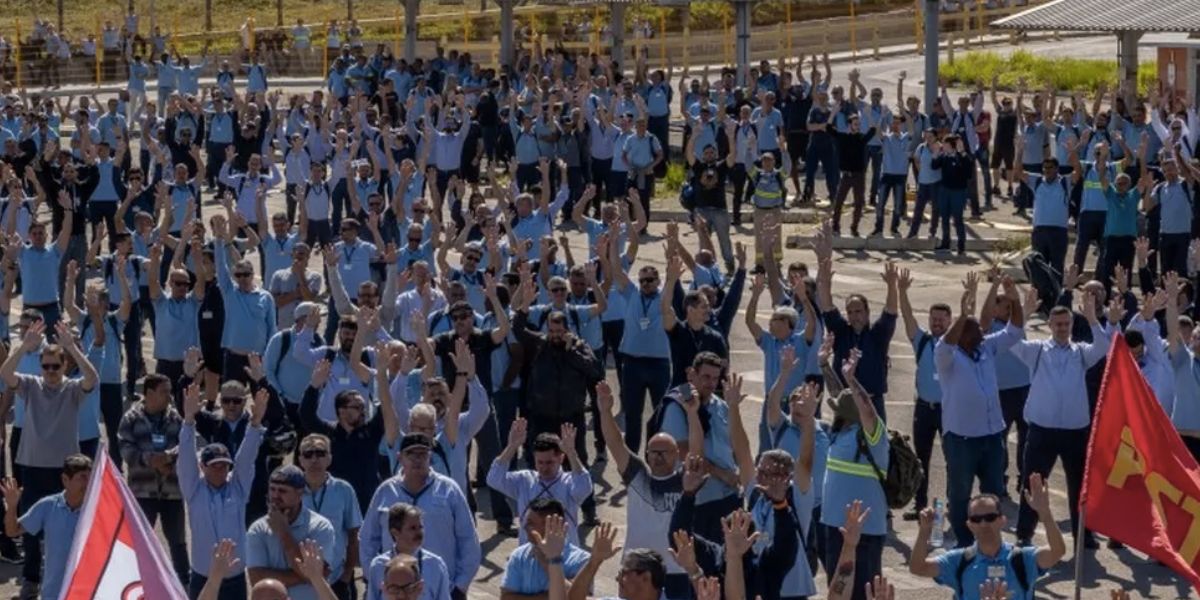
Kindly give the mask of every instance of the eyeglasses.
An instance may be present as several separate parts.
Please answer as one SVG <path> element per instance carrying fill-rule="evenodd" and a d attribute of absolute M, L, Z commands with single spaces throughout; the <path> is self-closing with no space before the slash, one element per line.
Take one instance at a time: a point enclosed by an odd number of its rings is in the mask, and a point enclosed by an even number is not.
<path fill-rule="evenodd" d="M 60 363 L 42 363 L 41 366 L 43 370 L 50 371 L 57 371 L 62 368 L 63 365 Z"/>
<path fill-rule="evenodd" d="M 252 272 L 235 272 L 234 277 L 239 279 L 244 278 L 248 278 L 252 276 Z"/>
<path fill-rule="evenodd" d="M 301 457 L 310 459 L 315 458 L 323 458 L 328 455 L 328 451 L 324 449 L 313 449 L 302 452 Z"/>
<path fill-rule="evenodd" d="M 551 288 L 550 287 L 549 292 L 557 294 L 558 293 L 564 293 L 568 290 L 564 287 L 554 287 L 556 288 Z"/>
<path fill-rule="evenodd" d="M 481 258 L 481 256 L 472 254 L 469 254 L 464 256 L 464 260 L 467 261 L 471 261 L 478 262 Z"/>
<path fill-rule="evenodd" d="M 244 398 L 240 397 L 222 397 L 219 402 L 223 405 L 239 405 L 244 403 Z"/>
<path fill-rule="evenodd" d="M 986 523 L 993 523 L 1001 516 L 999 513 L 994 512 L 968 516 L 968 521 L 975 524 Z"/>
<path fill-rule="evenodd" d="M 639 278 L 639 282 L 642 283 L 656 283 L 657 281 L 657 277 L 641 277 L 643 278 Z"/>

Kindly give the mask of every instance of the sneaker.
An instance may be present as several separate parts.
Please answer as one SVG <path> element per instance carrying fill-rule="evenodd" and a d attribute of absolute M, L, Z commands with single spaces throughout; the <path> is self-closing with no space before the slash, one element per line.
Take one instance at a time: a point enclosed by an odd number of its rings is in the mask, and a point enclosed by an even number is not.
<path fill-rule="evenodd" d="M 498 535 L 506 537 L 513 537 L 517 535 L 516 529 L 511 521 L 506 523 L 497 523 L 496 530 Z"/>
<path fill-rule="evenodd" d="M 949 252 L 950 248 L 948 245 L 939 245 L 933 249 L 936 252 Z"/>
<path fill-rule="evenodd" d="M 965 249 L 961 247 L 959 249 L 958 247 L 956 254 L 961 257 L 961 256 L 965 256 Z"/>
<path fill-rule="evenodd" d="M 883 236 L 883 231 L 881 230 L 873 230 L 869 237 L 874 238 L 878 238 Z"/>

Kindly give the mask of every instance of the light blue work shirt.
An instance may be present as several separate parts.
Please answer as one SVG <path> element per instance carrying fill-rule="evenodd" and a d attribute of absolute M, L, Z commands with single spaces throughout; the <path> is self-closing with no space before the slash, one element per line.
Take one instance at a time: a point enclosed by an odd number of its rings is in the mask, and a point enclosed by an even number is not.
<path fill-rule="evenodd" d="M 265 92 L 267 89 L 267 79 L 265 66 L 261 64 L 246 65 L 247 73 L 247 77 L 246 92 L 253 93 Z"/>
<path fill-rule="evenodd" d="M 296 243 L 301 241 L 298 234 L 290 231 L 282 236 L 278 236 L 273 231 L 265 237 L 261 238 L 259 248 L 265 262 L 264 275 L 264 280 L 269 281 L 273 274 L 282 269 L 290 269 L 292 262 L 292 252 Z"/>
<path fill-rule="evenodd" d="M 450 600 L 450 584 L 446 564 L 440 557 L 422 548 L 413 555 L 417 562 L 417 571 L 423 583 L 422 592 L 415 600 Z M 366 600 L 384 600 L 383 591 L 387 565 L 396 554 L 393 548 L 372 559 L 366 573 L 367 585 Z"/>
<path fill-rule="evenodd" d="M 208 573 L 211 567 L 212 550 L 220 540 L 229 539 L 236 543 L 235 551 L 243 562 L 230 570 L 229 577 L 240 577 L 245 563 L 246 533 L 245 512 L 254 477 L 256 458 L 265 429 L 248 425 L 243 442 L 238 447 L 228 481 L 219 488 L 212 487 L 203 476 L 199 462 L 195 425 L 185 422 L 179 430 L 179 457 L 176 463 L 176 471 L 188 518 L 191 564 L 194 573 Z"/>
<path fill-rule="evenodd" d="M 1045 157 L 1045 149 L 1049 141 L 1049 135 L 1043 123 L 1039 122 L 1030 125 L 1026 125 L 1022 128 L 1022 132 L 1019 141 L 1021 145 L 1021 161 L 1023 165 L 1040 165 Z"/>
<path fill-rule="evenodd" d="M 522 595 L 536 595 L 546 593 L 549 589 L 549 577 L 537 557 L 532 543 L 523 543 L 509 555 L 504 571 L 503 579 L 500 588 L 505 592 Z M 590 554 L 572 543 L 566 543 L 561 556 L 563 574 L 567 580 L 573 580 L 579 573 L 590 559 Z"/>
<path fill-rule="evenodd" d="M 311 380 L 312 367 L 296 359 L 291 348 L 297 341 L 296 330 L 289 328 L 277 332 L 268 343 L 262 359 L 268 382 L 285 401 L 299 405 Z M 310 347 L 315 348 L 323 346 L 315 335 L 309 338 Z M 283 344 L 284 337 L 288 337 L 289 341 L 286 353 Z"/>
<path fill-rule="evenodd" d="M 359 284 L 371 280 L 370 267 L 370 260 L 378 254 L 376 246 L 369 242 L 356 238 L 351 244 L 341 240 L 335 244 L 333 249 L 337 256 L 337 267 L 347 295 L 353 301 L 357 301 Z"/>
<path fill-rule="evenodd" d="M 644 88 L 642 95 L 646 101 L 647 115 L 654 118 L 669 116 L 671 108 L 670 105 L 672 99 L 673 91 L 668 81 L 657 84 L 652 84 Z"/>
<path fill-rule="evenodd" d="M 938 569 L 935 581 L 941 585 L 954 588 L 956 597 L 965 600 L 979 598 L 979 589 L 982 584 L 997 578 L 996 573 L 1003 572 L 1009 593 L 1007 597 L 1013 600 L 1032 600 L 1036 597 L 1034 591 L 1035 586 L 1031 585 L 1026 589 L 1026 582 L 1019 581 L 1011 565 L 1012 555 L 1018 548 L 1007 542 L 1001 542 L 1000 548 L 995 556 L 987 556 L 980 551 L 977 543 L 972 546 L 974 558 L 960 573 L 960 565 L 963 559 L 965 549 L 961 548 L 951 550 L 935 557 Z M 1028 580 L 1035 581 L 1047 572 L 1037 564 L 1036 548 L 1027 548 L 1022 551 L 1021 559 L 1025 562 L 1025 573 Z"/>
<path fill-rule="evenodd" d="M 360 529 L 362 522 L 361 509 L 354 489 L 347 481 L 329 475 L 324 483 L 318 489 L 305 488 L 303 499 L 304 507 L 327 519 L 333 527 L 335 537 L 331 553 L 326 553 L 327 557 L 332 555 L 332 561 L 326 562 L 330 572 L 327 577 L 328 581 L 335 582 L 341 577 L 346 558 L 349 531 Z"/>
<path fill-rule="evenodd" d="M 38 306 L 59 302 L 59 293 L 56 277 L 47 274 L 57 274 L 63 255 L 57 244 L 49 240 L 45 247 L 39 248 L 28 243 L 20 253 L 18 265 L 21 277 L 23 302 L 25 306 Z M 82 218 L 81 214 L 74 218 Z"/>
<path fill-rule="evenodd" d="M 591 121 L 592 128 L 589 137 L 589 156 L 595 160 L 611 160 L 614 155 L 616 140 L 621 134 L 620 128 L 611 123 L 606 127 L 596 118 Z"/>
<path fill-rule="evenodd" d="M 251 352 L 261 353 L 276 329 L 276 309 L 274 300 L 270 293 L 259 286 L 248 292 L 241 291 L 232 278 L 224 244 L 219 243 L 214 245 L 214 258 L 217 265 L 218 284 L 221 291 L 225 310 L 225 317 L 222 338 L 222 348 L 246 353 Z"/>
<path fill-rule="evenodd" d="M 1057 174 L 1051 179 L 1045 179 L 1041 173 L 1026 173 L 1029 187 L 1034 190 L 1033 221 L 1034 227 L 1045 226 L 1067 228 L 1069 215 L 1069 186 L 1067 180 L 1062 176 Z"/>
<path fill-rule="evenodd" d="M 105 328 L 105 337 L 102 354 L 103 362 L 93 364 L 97 369 L 101 384 L 119 384 L 124 381 L 121 373 L 122 357 L 122 346 L 121 335 L 125 326 L 125 321 L 118 316 L 117 311 L 112 311 L 105 314 L 101 319 Z M 86 313 L 81 317 L 86 324 L 80 322 L 82 346 L 90 350 L 93 346 L 96 336 L 96 329 L 99 325 L 90 314 Z"/>
<path fill-rule="evenodd" d="M 138 92 L 144 94 L 146 89 L 146 80 L 149 75 L 149 68 L 145 63 L 139 61 L 130 63 L 127 90 L 131 92 Z"/>
<path fill-rule="evenodd" d="M 234 125 L 232 115 L 223 109 L 219 111 L 207 113 L 206 125 L 207 141 L 216 144 L 231 144 L 234 140 Z"/>
<path fill-rule="evenodd" d="M 917 363 L 915 375 L 915 382 L 917 398 L 933 404 L 940 404 L 942 397 L 942 389 L 934 362 L 934 350 L 941 337 L 935 337 L 929 332 L 923 328 L 919 328 L 911 340 Z"/>
<path fill-rule="evenodd" d="M 156 319 L 154 353 L 154 357 L 159 360 L 183 361 L 187 348 L 199 346 L 198 314 L 200 303 L 190 291 L 183 299 L 173 299 L 168 291 L 164 291 L 153 304 Z"/>
<path fill-rule="evenodd" d="M 29 535 L 43 534 L 44 573 L 41 588 L 41 598 L 58 599 L 65 578 L 67 565 L 72 553 L 73 543 L 81 507 L 72 508 L 67 504 L 64 491 L 39 499 L 19 520 L 20 527 Z"/>
<path fill-rule="evenodd" d="M 729 408 L 724 400 L 713 393 L 705 405 L 709 416 L 709 427 L 704 433 L 704 457 L 715 466 L 727 470 L 734 470 L 736 466 L 730 437 Z M 680 402 L 672 402 L 665 408 L 661 431 L 669 434 L 676 440 L 687 440 L 689 432 L 686 412 Z M 714 477 L 709 477 L 695 495 L 697 505 L 720 500 L 737 494 L 737 490 Z M 691 394 L 691 387 L 684 385 L 677 389 L 686 394 Z"/>
<path fill-rule="evenodd" d="M 1170 418 L 1177 430 L 1194 434 L 1200 431 L 1200 365 L 1191 349 L 1181 344 L 1179 349 L 1169 353 L 1175 381 L 1176 399 Z"/>
<path fill-rule="evenodd" d="M 1017 388 L 1029 385 L 1029 368 L 1014 354 L 1010 352 L 999 352 L 995 358 L 995 365 L 998 389 L 1003 390 Z M 993 320 L 988 333 L 996 333 L 1004 330 L 1008 324 L 999 320 Z"/>
<path fill-rule="evenodd" d="M 860 452 L 859 434 L 860 426 L 856 423 L 848 425 L 838 432 L 831 433 L 822 496 L 824 505 L 828 505 L 827 510 L 822 510 L 821 524 L 833 527 L 842 527 L 845 523 L 845 511 L 839 508 L 847 506 L 856 500 L 862 501 L 863 509 L 870 508 L 862 532 L 868 535 L 886 535 L 888 506 L 879 478 L 872 468 L 867 456 Z M 877 468 L 886 475 L 889 462 L 889 443 L 885 422 L 877 419 L 875 430 L 862 435 L 866 447 Z"/>
<path fill-rule="evenodd" d="M 918 165 L 918 184 L 925 185 L 930 185 L 940 183 L 941 179 L 941 175 L 940 168 L 933 167 L 933 153 L 926 143 L 922 143 L 916 148 L 916 153 Z"/>
<path fill-rule="evenodd" d="M 1123 194 L 1117 191 L 1114 185 L 1110 184 L 1108 189 L 1104 190 L 1105 200 L 1107 204 L 1104 233 L 1104 237 L 1124 236 L 1131 237 L 1138 237 L 1138 227 L 1139 205 L 1141 194 L 1136 187 L 1132 187 Z"/>
<path fill-rule="evenodd" d="M 1185 190 L 1185 183 L 1181 178 L 1173 182 L 1165 181 L 1157 184 L 1151 193 L 1156 201 L 1161 207 L 1161 228 L 1160 233 L 1164 235 L 1169 234 L 1190 233 L 1193 215 L 1193 211 L 1190 194 Z"/>
<path fill-rule="evenodd" d="M 657 138 L 648 131 L 643 135 L 633 134 L 625 138 L 622 148 L 623 159 L 629 170 L 636 169 L 642 170 L 647 169 L 654 163 L 656 155 L 662 154 L 662 148 Z"/>
<path fill-rule="evenodd" d="M 425 547 L 445 561 L 452 585 L 461 589 L 468 588 L 476 575 L 482 560 L 481 548 L 474 523 L 474 517 L 462 491 L 453 480 L 443 475 L 431 472 L 420 490 L 411 494 L 404 485 L 401 474 L 386 480 L 378 487 L 364 516 L 364 522 L 360 534 L 360 564 L 367 564 L 392 544 L 388 526 L 388 511 L 393 504 L 404 501 L 423 510 L 422 522 L 425 530 Z"/>
<path fill-rule="evenodd" d="M 1094 342 L 1069 342 L 1063 346 L 1052 340 L 1020 341 L 1010 349 L 1031 371 L 1031 384 L 1024 412 L 1025 422 L 1045 428 L 1066 429 L 1083 429 L 1091 423 L 1091 414 L 1085 381 L 1086 371 L 1106 356 L 1110 341 L 1110 333 L 1098 324 L 1090 328 Z"/>
<path fill-rule="evenodd" d="M 814 506 L 821 506 L 823 498 L 823 482 L 825 477 L 830 439 L 828 433 L 819 420 L 815 420 L 814 427 L 812 478 L 812 493 Z M 768 442 L 767 449 L 780 449 L 785 451 L 791 456 L 795 458 L 799 457 L 803 437 L 801 427 L 791 420 L 790 415 L 785 415 L 779 426 L 770 432 L 771 438 Z"/>
<path fill-rule="evenodd" d="M 662 316 L 660 303 L 661 290 L 649 296 L 644 295 L 635 283 L 631 282 L 624 289 L 614 290 L 611 296 L 621 296 L 625 303 L 624 321 L 625 325 L 620 347 L 620 351 L 627 356 L 632 357 L 670 359 L 669 341 L 662 324 Z"/>
<path fill-rule="evenodd" d="M 764 398 L 768 395 L 780 374 L 781 355 L 786 348 L 793 348 L 797 364 L 789 376 L 787 384 L 783 391 L 782 399 L 785 404 L 780 408 L 785 410 L 787 399 L 794 390 L 804 384 L 806 373 L 806 367 L 811 345 L 805 338 L 803 325 L 798 322 L 797 326 L 787 338 L 780 340 L 764 329 L 757 342 L 758 347 L 762 350 L 763 355 L 764 381 Z M 765 423 L 766 415 L 764 410 L 763 417 Z"/>
<path fill-rule="evenodd" d="M 1105 190 L 1101 184 L 1095 161 L 1080 162 L 1084 172 L 1080 185 L 1082 185 L 1081 202 L 1080 211 L 1107 212 L 1108 205 Z M 1116 164 L 1108 161 L 1105 165 L 1108 181 L 1113 182 L 1117 174 Z"/>
<path fill-rule="evenodd" d="M 510 126 L 514 141 L 515 149 L 515 158 L 520 165 L 534 165 L 538 164 L 540 156 L 538 142 L 534 131 L 532 127 L 528 130 L 522 128 L 514 115 L 510 117 Z"/>
<path fill-rule="evenodd" d="M 1008 350 L 1023 339 L 1023 329 L 1010 325 L 1000 332 L 986 334 L 973 356 L 967 354 L 957 345 L 938 340 L 934 349 L 934 359 L 943 394 L 942 431 L 965 437 L 983 437 L 1003 431 L 1005 426 L 999 400 L 999 391 L 994 363 L 997 354 Z"/>
<path fill-rule="evenodd" d="M 247 569 L 262 568 L 291 571 L 293 566 L 279 538 L 272 530 L 268 522 L 268 517 L 264 516 L 255 521 L 249 528 L 246 534 L 246 565 Z M 331 574 L 336 572 L 335 565 L 339 568 L 344 559 L 344 550 L 341 556 L 336 555 L 336 530 L 329 520 L 304 506 L 289 527 L 289 531 L 293 539 L 298 543 L 308 540 L 316 541 L 321 549 L 321 555 L 326 565 L 331 569 Z M 317 600 L 318 596 L 310 583 L 288 586 L 288 593 L 290 600 Z"/>
<path fill-rule="evenodd" d="M 750 118 L 756 127 L 757 149 L 759 153 L 767 151 L 779 150 L 778 136 L 784 125 L 784 120 L 781 112 L 773 107 L 766 112 L 763 107 L 755 108 Z"/>
<path fill-rule="evenodd" d="M 579 544 L 578 527 L 578 517 L 580 504 L 592 494 L 592 480 L 588 471 L 566 471 L 561 469 L 553 478 L 544 479 L 535 471 L 526 469 L 520 470 L 510 470 L 508 464 L 493 461 L 488 471 L 486 480 L 489 487 L 515 501 L 517 514 L 521 515 L 521 523 L 519 539 L 522 544 L 528 541 L 525 525 L 528 514 L 527 509 L 530 503 L 540 498 L 549 498 L 559 501 L 564 509 L 567 528 L 567 542 L 574 544 Z"/>
<path fill-rule="evenodd" d="M 872 136 L 871 141 L 879 140 L 882 147 L 882 174 L 887 175 L 898 175 L 903 176 L 907 175 L 910 156 L 909 151 L 909 132 L 894 134 L 889 130 L 881 130 L 886 132 L 881 135 Z"/>

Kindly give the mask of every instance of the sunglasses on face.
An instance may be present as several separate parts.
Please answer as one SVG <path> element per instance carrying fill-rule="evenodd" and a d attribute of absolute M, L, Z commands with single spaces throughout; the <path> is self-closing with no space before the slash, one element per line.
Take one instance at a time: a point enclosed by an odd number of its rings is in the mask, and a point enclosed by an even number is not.
<path fill-rule="evenodd" d="M 222 405 L 239 405 L 244 403 L 244 398 L 238 397 L 221 397 L 220 401 Z"/>
<path fill-rule="evenodd" d="M 301 457 L 309 459 L 316 458 L 323 458 L 328 455 L 328 451 L 324 449 L 311 449 L 301 453 Z"/>
<path fill-rule="evenodd" d="M 189 282 L 185 280 L 175 280 L 170 282 L 172 286 L 181 287 L 185 287 L 189 285 Z"/>
<path fill-rule="evenodd" d="M 657 277 L 641 277 L 643 278 L 639 278 L 639 282 L 642 283 L 656 283 L 657 281 Z"/>
<path fill-rule="evenodd" d="M 564 293 L 568 290 L 564 287 L 557 287 L 553 288 L 550 288 L 549 291 L 556 294 L 559 293 Z"/>
<path fill-rule="evenodd" d="M 1001 515 L 998 513 L 992 512 L 994 513 L 989 513 L 974 515 L 970 515 L 967 519 L 972 523 L 978 524 L 983 523 L 994 523 Z"/>
<path fill-rule="evenodd" d="M 236 272 L 235 274 L 234 272 L 234 277 L 239 279 L 244 278 L 248 278 L 252 276 L 252 272 Z"/>
<path fill-rule="evenodd" d="M 41 366 L 43 370 L 49 371 L 54 372 L 52 371 L 57 371 L 62 368 L 63 365 L 60 363 L 42 363 Z"/>

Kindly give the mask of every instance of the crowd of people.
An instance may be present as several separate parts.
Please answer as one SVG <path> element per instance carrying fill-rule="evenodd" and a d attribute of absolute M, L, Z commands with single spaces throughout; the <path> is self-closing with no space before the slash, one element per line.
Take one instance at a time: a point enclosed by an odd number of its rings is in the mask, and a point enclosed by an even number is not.
<path fill-rule="evenodd" d="M 925 113 L 900 81 L 894 108 L 852 70 L 835 82 L 828 57 L 758 65 L 741 88 L 729 69 L 682 78 L 635 63 L 631 76 L 601 57 L 538 48 L 496 72 L 455 51 L 412 62 L 346 44 L 320 89 L 293 95 L 270 87 L 267 66 L 252 59 L 241 73 L 223 64 L 214 84 L 201 83 L 183 56 L 156 61 L 158 98 L 146 97 L 151 65 L 134 61 L 127 91 L 104 102 L 80 96 L 77 106 L 0 83 L 0 222 L 4 235 L 0 308 L 21 307 L 13 333 L 3 318 L 0 413 L 14 412 L 8 438 L 13 480 L 5 482 L 0 560 L 23 563 L 21 598 L 57 598 L 92 465 L 102 447 L 123 472 L 148 521 L 161 529 L 176 574 L 192 598 L 466 598 L 484 559 L 476 519 L 493 519 L 498 536 L 519 536 L 505 564 L 501 598 L 586 598 L 601 565 L 621 553 L 617 584 L 626 599 L 813 598 L 823 575 L 831 598 L 891 600 L 881 574 L 893 511 L 920 524 L 908 568 L 967 598 L 1033 597 L 1038 578 L 1060 563 L 1068 549 L 1051 511 L 1046 480 L 1061 457 L 1074 527 L 1091 416 L 1110 339 L 1121 331 L 1188 449 L 1200 456 L 1200 379 L 1191 360 L 1200 349 L 1191 276 L 1200 262 L 1191 197 L 1197 192 L 1195 108 L 1182 96 L 1127 90 L 1061 103 L 1052 89 L 1000 99 L 995 89 L 943 98 Z M 888 261 L 882 271 L 883 307 L 833 289 L 834 250 L 843 203 L 853 191 L 853 235 L 869 198 L 880 236 L 891 205 L 891 233 L 917 237 L 928 204 L 947 250 L 952 219 L 962 254 L 965 206 L 977 217 L 1011 197 L 1016 212 L 1032 211 L 1032 243 L 1055 284 L 1022 291 L 1002 272 L 973 273 L 942 302 L 914 309 L 908 292 L 919 275 Z M 911 504 L 883 482 L 902 442 L 888 433 L 887 411 L 889 355 L 898 320 L 915 355 L 913 445 L 919 464 Z M 692 218 L 665 226 L 665 269 L 639 259 L 658 179 L 671 161 L 689 167 L 681 200 Z M 782 212 L 815 203 L 819 171 L 833 208 L 816 233 L 812 262 L 782 259 Z M 611 456 L 626 492 L 626 531 L 599 520 L 594 479 Z M 930 453 L 938 435 L 946 455 L 945 506 L 929 500 Z M 753 389 L 730 365 L 732 352 L 761 352 L 763 389 Z M 1052 338 L 1026 339 L 1027 318 L 1043 313 Z M 671 155 L 671 114 L 686 121 L 681 157 Z M 1021 504 L 1015 541 L 1003 538 L 1010 497 Z M 765 397 L 757 424 L 742 420 L 748 394 Z M 753 213 L 753 249 L 730 236 Z M 731 347 L 732 328 L 744 326 L 757 349 Z M 1079 286 L 1092 244 L 1100 246 L 1095 276 Z M 1070 227 L 1078 232 L 1073 262 L 1066 263 Z M 1094 535 L 1075 530 L 1075 542 L 1096 549 Z M 910 169 L 918 204 L 905 210 Z M 587 235 L 580 248 L 559 227 Z M 734 323 L 749 286 L 744 323 Z"/>

